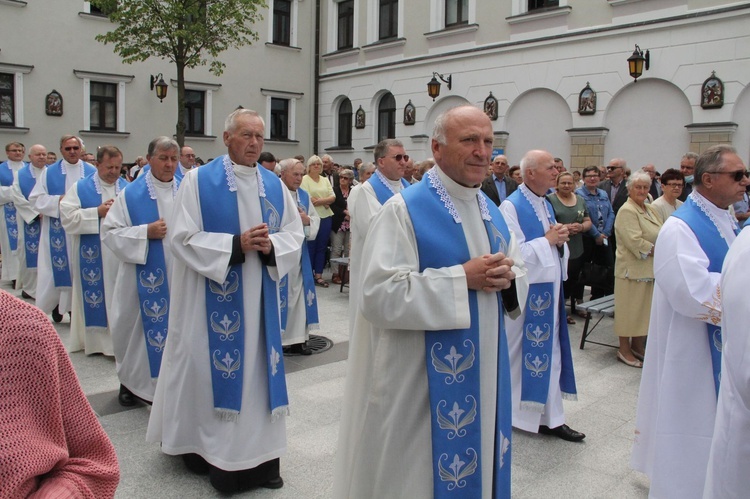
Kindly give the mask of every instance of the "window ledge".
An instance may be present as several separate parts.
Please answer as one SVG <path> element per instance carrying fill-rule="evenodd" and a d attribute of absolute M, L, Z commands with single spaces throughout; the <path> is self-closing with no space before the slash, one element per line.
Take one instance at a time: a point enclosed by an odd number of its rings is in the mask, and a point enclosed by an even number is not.
<path fill-rule="evenodd" d="M 556 7 L 545 9 L 536 10 L 526 13 L 505 18 L 507 22 L 512 25 L 521 23 L 537 21 L 537 20 L 569 15 L 572 11 L 572 6 L 564 6 L 562 7 Z"/>
<path fill-rule="evenodd" d="M 360 48 L 348 48 L 350 49 L 337 50 L 337 51 L 322 55 L 323 60 L 333 60 L 347 57 L 359 54 Z"/>
<path fill-rule="evenodd" d="M 423 143 L 427 142 L 430 138 L 430 136 L 426 134 L 417 134 L 419 135 L 414 135 L 410 136 L 410 138 L 413 142 L 418 143 Z"/>
<path fill-rule="evenodd" d="M 395 39 L 390 39 L 386 41 L 379 41 L 363 46 L 362 49 L 364 52 L 368 52 L 402 46 L 406 44 L 406 38 L 397 38 Z"/>
<path fill-rule="evenodd" d="M 190 139 L 191 141 L 195 140 L 196 141 L 213 141 L 218 137 L 214 135 L 193 134 L 185 133 L 185 139 Z"/>
<path fill-rule="evenodd" d="M 28 6 L 26 1 L 16 0 L 0 0 L 0 5 L 7 5 L 17 7 L 24 7 Z"/>
<path fill-rule="evenodd" d="M 268 47 L 269 47 L 295 52 L 301 52 L 303 48 L 294 46 L 281 44 L 271 42 L 267 42 L 264 44 Z"/>
<path fill-rule="evenodd" d="M 80 135 L 103 136 L 108 137 L 119 138 L 128 137 L 130 134 L 130 132 L 121 132 L 110 130 L 79 130 Z"/>
<path fill-rule="evenodd" d="M 353 147 L 349 146 L 333 146 L 331 147 L 323 149 L 326 151 L 353 151 L 354 149 Z"/>
<path fill-rule="evenodd" d="M 106 22 L 110 22 L 108 17 L 106 15 L 100 14 L 95 14 L 83 12 L 79 12 L 78 15 L 83 18 Z"/>
<path fill-rule="evenodd" d="M 285 139 L 275 139 L 267 138 L 263 140 L 265 143 L 284 144 L 299 144 L 299 140 Z"/>
<path fill-rule="evenodd" d="M 627 4 L 634 3 L 642 1 L 643 0 L 607 0 L 610 5 L 613 6 L 625 5 Z"/>
<path fill-rule="evenodd" d="M 371 145 L 363 148 L 363 150 L 368 151 L 373 151 L 375 149 L 376 145 Z"/>
<path fill-rule="evenodd" d="M 123 75 L 111 73 L 104 73 L 73 69 L 74 75 L 80 79 L 87 79 L 99 82 L 117 83 L 121 82 L 130 83 L 134 79 L 135 75 Z"/>
<path fill-rule="evenodd" d="M 475 23 L 473 24 L 463 25 L 459 25 L 432 32 L 424 33 L 424 36 L 429 40 L 453 36 L 456 35 L 474 32 L 478 30 L 479 25 Z"/>
<path fill-rule="evenodd" d="M 18 127 L 0 126 L 0 133 L 28 133 L 31 129 L 27 127 Z M 0 0 L 0 3 L 3 3 L 2 0 Z"/>

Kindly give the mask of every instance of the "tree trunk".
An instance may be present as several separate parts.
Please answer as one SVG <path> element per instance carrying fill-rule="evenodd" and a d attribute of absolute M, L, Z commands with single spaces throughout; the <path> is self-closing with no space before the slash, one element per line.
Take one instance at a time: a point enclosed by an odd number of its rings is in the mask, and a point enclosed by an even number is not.
<path fill-rule="evenodd" d="M 185 122 L 186 118 L 185 97 L 185 81 L 184 77 L 185 69 L 185 64 L 183 59 L 178 59 L 176 63 L 177 77 L 177 107 L 176 140 L 181 147 L 184 147 L 185 137 Z"/>

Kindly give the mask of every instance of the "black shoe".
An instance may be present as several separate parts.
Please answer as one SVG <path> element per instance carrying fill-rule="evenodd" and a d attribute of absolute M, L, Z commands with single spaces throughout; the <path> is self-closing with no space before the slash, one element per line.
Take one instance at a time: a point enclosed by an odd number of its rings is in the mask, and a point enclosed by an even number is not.
<path fill-rule="evenodd" d="M 284 484 L 283 480 L 281 476 L 272 479 L 262 484 L 261 485 L 262 488 L 273 489 L 278 489 L 282 488 Z"/>
<path fill-rule="evenodd" d="M 54 322 L 59 323 L 63 320 L 63 316 L 59 311 L 59 307 L 57 306 L 53 309 L 52 314 L 51 313 Z"/>
<path fill-rule="evenodd" d="M 549 428 L 548 426 L 540 425 L 539 429 L 539 433 L 555 436 L 564 440 L 572 442 L 577 442 L 581 441 L 585 438 L 585 434 L 572 429 L 565 424 L 554 428 Z"/>
<path fill-rule="evenodd" d="M 118 397 L 118 401 L 120 405 L 126 407 L 130 407 L 134 406 L 137 402 L 137 398 L 131 391 L 121 384 Z"/>
<path fill-rule="evenodd" d="M 196 474 L 200 475 L 204 475 L 209 474 L 210 466 L 206 460 L 201 456 L 194 453 L 182 455 L 183 460 L 188 470 Z"/>
<path fill-rule="evenodd" d="M 26 299 L 34 299 L 31 295 L 24 291 L 23 290 L 21 296 Z"/>
<path fill-rule="evenodd" d="M 12 289 L 16 289 L 16 281 L 15 279 L 11 281 Z"/>
<path fill-rule="evenodd" d="M 313 353 L 311 349 L 304 343 L 298 343 L 300 344 L 295 344 L 291 346 L 290 351 L 291 353 L 301 355 L 308 356 Z"/>

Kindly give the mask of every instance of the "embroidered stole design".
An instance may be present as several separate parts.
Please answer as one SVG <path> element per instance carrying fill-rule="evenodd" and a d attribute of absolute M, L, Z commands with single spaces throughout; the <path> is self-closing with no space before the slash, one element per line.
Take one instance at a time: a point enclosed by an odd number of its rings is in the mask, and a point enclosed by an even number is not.
<path fill-rule="evenodd" d="M 243 291 L 243 263 L 230 266 L 227 279 L 222 284 L 206 278 L 205 294 L 208 338 L 212 369 L 212 382 L 214 406 L 220 418 L 227 421 L 235 421 L 241 409 L 244 365 L 242 357 L 245 351 L 245 329 Z M 237 235 L 241 234 L 236 183 L 231 159 L 225 155 L 200 168 L 197 172 L 203 231 Z M 266 350 L 267 374 L 271 412 L 274 417 L 287 409 L 288 403 L 281 343 L 279 310 L 277 300 L 278 290 L 265 265 L 262 265 L 262 315 L 264 322 L 263 330 Z M 258 192 L 264 223 L 268 224 L 269 233 L 279 232 L 284 204 L 281 182 L 273 173 L 257 165 Z"/>
<path fill-rule="evenodd" d="M 66 235 L 61 223 L 59 217 L 49 217 L 49 240 L 53 277 L 55 287 L 71 287 L 71 280 L 67 249 Z M 63 171 L 62 160 L 58 160 L 57 162 L 47 167 L 47 191 L 49 195 L 64 195 L 66 191 L 66 181 L 67 171 Z M 95 168 L 87 163 L 82 162 L 81 173 L 81 179 L 96 172 Z"/>
<path fill-rule="evenodd" d="M 26 260 L 26 268 L 31 269 L 37 268 L 37 261 L 41 232 L 41 226 L 40 217 L 38 217 L 30 224 L 23 221 L 24 235 L 24 248 Z M 23 196 L 28 200 L 30 194 L 36 182 L 36 178 L 30 168 L 34 168 L 30 163 L 19 170 L 18 175 L 19 186 Z"/>
<path fill-rule="evenodd" d="M 466 330 L 425 331 L 426 365 L 430 398 L 434 497 L 439 499 L 449 497 L 465 498 L 482 496 L 481 444 L 494 445 L 493 482 L 493 497 L 510 497 L 511 390 L 509 359 L 504 324 L 501 294 L 497 292 L 498 336 L 497 395 L 494 442 L 482 442 L 481 427 L 480 365 L 477 353 L 480 343 L 479 336 L 477 291 L 469 290 L 471 326 Z M 430 224 L 414 224 L 421 273 L 428 268 L 439 268 L 469 261 L 470 255 L 462 225 L 448 194 L 434 169 L 426 180 L 401 193 L 412 220 L 430 220 Z M 484 221 L 492 253 L 500 251 L 506 254 L 511 235 L 497 208 L 481 193 L 477 198 Z M 438 225 L 441 231 L 433 230 Z"/>
<path fill-rule="evenodd" d="M 548 375 L 552 364 L 553 346 L 555 326 L 554 311 L 557 305 L 559 317 L 558 321 L 561 361 L 560 388 L 564 398 L 575 400 L 577 395 L 572 359 L 561 280 L 558 299 L 556 305 L 554 298 L 554 286 L 553 282 L 537 283 L 530 283 L 528 296 L 524 311 L 524 320 L 522 337 L 521 409 L 537 412 L 543 412 L 548 396 L 551 381 Z M 521 228 L 527 241 L 544 236 L 544 228 L 532 205 L 524 195 L 520 188 L 506 198 L 515 206 Z M 554 209 L 545 197 L 546 208 L 554 224 Z"/>
<path fill-rule="evenodd" d="M 688 196 L 683 205 L 674 212 L 673 216 L 683 220 L 694 233 L 703 251 L 709 259 L 708 272 L 721 273 L 724 259 L 729 248 L 727 243 L 712 220 L 707 216 L 694 200 L 692 196 Z M 722 341 L 720 324 L 706 323 L 709 348 L 711 356 L 712 368 L 716 391 L 718 396 L 721 374 L 721 361 Z"/>
<path fill-rule="evenodd" d="M 307 240 L 302 241 L 301 262 L 301 275 L 303 283 L 303 288 L 306 317 L 306 322 L 307 330 L 317 330 L 319 325 L 317 301 L 311 262 L 308 249 Z M 281 319 L 281 330 L 283 334 L 286 329 L 288 309 L 288 276 L 284 276 L 279 282 L 279 304 Z M 309 206 L 309 194 L 301 188 L 296 190 L 298 198 L 298 206 L 307 213 Z"/>
<path fill-rule="evenodd" d="M 151 377 L 153 379 L 158 378 L 161 363 L 168 332 L 168 323 L 170 300 L 167 267 L 162 239 L 149 239 L 147 257 L 145 264 L 136 264 L 136 280 L 140 312 Z M 137 177 L 123 192 L 131 222 L 133 226 L 145 225 L 160 219 L 156 195 L 150 182 L 151 173 L 148 172 Z M 176 178 L 172 182 L 179 182 Z"/>
<path fill-rule="evenodd" d="M 6 229 L 11 251 L 15 252 L 17 250 L 18 240 L 18 233 L 17 212 L 13 201 L 3 204 L 4 212 L 4 216 L 6 223 Z M 14 178 L 13 177 L 13 172 L 8 162 L 0 163 L 0 185 L 5 186 L 12 186 Z M 28 166 L 28 163 L 24 163 L 24 167 Z"/>
<path fill-rule="evenodd" d="M 378 200 L 382 205 L 395 194 L 392 188 L 388 183 L 387 180 L 379 170 L 376 170 L 374 174 L 368 180 L 372 186 Z M 403 178 L 400 179 L 403 189 L 410 186 Z"/>
<path fill-rule="evenodd" d="M 99 231 L 92 234 L 80 234 L 79 261 L 79 268 L 85 327 L 107 328 L 107 317 L 105 303 L 105 293 L 103 277 L 103 269 L 102 250 Z M 97 185 L 98 173 L 95 173 L 77 182 L 78 195 L 82 209 L 98 207 L 102 202 L 102 197 Z"/>

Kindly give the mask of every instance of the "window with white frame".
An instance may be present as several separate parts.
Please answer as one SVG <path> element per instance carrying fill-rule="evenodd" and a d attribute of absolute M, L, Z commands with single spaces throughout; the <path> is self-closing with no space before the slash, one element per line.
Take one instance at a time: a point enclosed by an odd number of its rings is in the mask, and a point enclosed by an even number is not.
<path fill-rule="evenodd" d="M 567 7 L 569 2 L 568 0 L 512 0 L 511 7 L 511 15 L 514 16 L 539 12 L 543 12 L 546 10 L 556 9 L 560 7 Z"/>
<path fill-rule="evenodd" d="M 31 72 L 34 66 L 19 65 L 15 64 L 0 63 L 0 128 L 24 128 L 23 83 L 23 76 Z"/>
<path fill-rule="evenodd" d="M 126 85 L 132 81 L 134 75 L 121 75 L 74 70 L 74 74 L 83 81 L 83 102 L 84 106 L 83 115 L 84 121 L 82 131 L 126 133 L 125 95 Z"/>
<path fill-rule="evenodd" d="M 430 0 L 431 11 L 430 14 L 431 17 L 430 24 L 431 31 L 438 31 L 450 28 L 454 28 L 466 25 L 472 25 L 476 23 L 476 6 L 477 0 Z"/>
<path fill-rule="evenodd" d="M 99 16 L 106 17 L 108 13 L 107 11 L 93 5 L 92 6 L 90 1 L 83 1 L 83 12 L 89 14 Z"/>
<path fill-rule="evenodd" d="M 367 16 L 367 45 L 372 44 L 377 42 L 390 41 L 403 37 L 404 0 L 366 0 Z"/>
<path fill-rule="evenodd" d="M 273 6 L 269 10 L 269 44 L 293 47 L 298 47 L 298 36 L 297 31 L 299 11 L 299 2 L 303 0 L 273 0 Z"/>
<path fill-rule="evenodd" d="M 345 0 L 337 3 L 337 50 L 343 50 L 354 47 L 354 0 Z"/>
<path fill-rule="evenodd" d="M 186 112 L 185 121 L 186 129 L 185 133 L 194 137 L 206 136 L 207 137 L 213 137 L 212 120 L 212 107 L 213 93 L 221 88 L 221 84 L 214 84 L 191 81 L 185 81 L 185 106 Z M 170 83 L 175 89 L 176 94 L 177 80 L 171 78 Z"/>
<path fill-rule="evenodd" d="M 286 142 L 287 141 L 296 141 L 296 102 L 304 95 L 300 93 L 263 89 L 262 87 L 261 91 L 262 95 L 266 96 L 266 112 L 265 116 L 266 130 L 266 140 Z"/>

